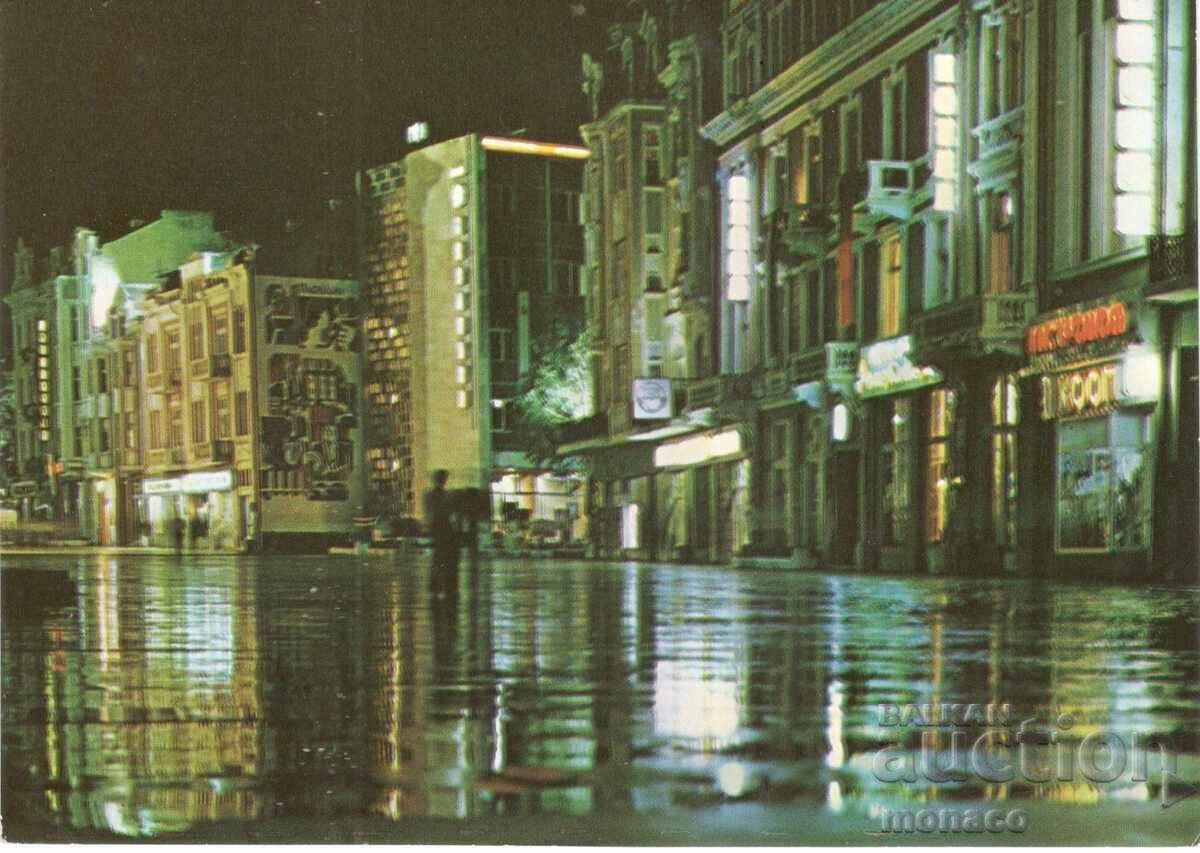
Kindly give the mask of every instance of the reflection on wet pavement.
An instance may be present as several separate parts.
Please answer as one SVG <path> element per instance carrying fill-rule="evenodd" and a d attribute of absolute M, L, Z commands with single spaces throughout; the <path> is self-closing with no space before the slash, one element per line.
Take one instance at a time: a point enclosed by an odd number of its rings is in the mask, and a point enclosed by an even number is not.
<path fill-rule="evenodd" d="M 3 796 L 6 834 L 35 839 L 102 832 L 141 837 L 222 826 L 256 832 L 319 821 L 338 826 L 434 818 L 489 824 L 504 842 L 506 822 L 538 817 L 551 843 L 555 821 L 604 820 L 605 841 L 651 817 L 705 842 L 705 826 L 724 827 L 745 842 L 907 840 L 876 834 L 888 810 L 1001 805 L 1031 808 L 1029 834 L 1051 822 L 1100 841 L 1134 809 L 1150 837 L 1195 820 L 1198 797 L 1162 809 L 1163 761 L 1184 782 L 1199 776 L 1197 590 L 938 578 L 906 579 L 626 564 L 496 561 L 465 572 L 456 603 L 429 599 L 427 557 L 406 561 L 339 558 L 8 558 L 3 577 Z M 922 705 L 961 711 L 969 704 L 989 721 L 965 726 L 919 726 Z M 1113 781 L 1093 778 L 1114 767 L 1114 749 L 1127 753 Z M 1007 761 L 1015 770 L 1002 782 L 988 776 Z"/>

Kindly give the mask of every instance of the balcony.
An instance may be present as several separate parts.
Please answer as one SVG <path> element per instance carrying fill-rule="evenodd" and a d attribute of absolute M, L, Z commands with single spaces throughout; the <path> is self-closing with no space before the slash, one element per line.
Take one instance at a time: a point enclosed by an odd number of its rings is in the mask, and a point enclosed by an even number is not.
<path fill-rule="evenodd" d="M 719 407 L 724 403 L 739 403 L 748 401 L 752 398 L 753 388 L 753 381 L 749 375 L 720 375 L 692 381 L 687 387 L 686 408 L 690 410 Z"/>
<path fill-rule="evenodd" d="M 232 373 L 232 365 L 231 356 L 227 353 L 211 354 L 208 361 L 208 375 L 212 378 L 229 377 Z"/>
<path fill-rule="evenodd" d="M 867 209 L 874 215 L 904 221 L 909 220 L 917 206 L 929 194 L 925 191 L 927 156 L 912 161 L 878 160 L 868 161 L 868 172 Z"/>
<path fill-rule="evenodd" d="M 822 205 L 789 203 L 783 209 L 779 218 L 779 243 L 784 259 L 796 263 L 801 263 L 824 258 L 828 248 L 830 234 L 833 227 L 827 206 Z"/>
<path fill-rule="evenodd" d="M 1148 238 L 1148 280 L 1146 290 L 1148 296 L 1162 296 L 1178 293 L 1184 298 L 1195 299 L 1197 268 L 1196 224 L 1192 223 L 1184 235 L 1155 235 Z"/>
<path fill-rule="evenodd" d="M 767 400 L 784 396 L 790 392 L 790 384 L 788 380 L 788 371 L 785 367 L 764 373 L 755 376 L 753 382 L 753 394 L 756 399 Z"/>
<path fill-rule="evenodd" d="M 1023 338 L 1025 329 L 1035 315 L 1035 295 L 1032 291 L 977 295 L 925 311 L 913 319 L 914 350 L 917 359 L 934 363 L 962 355 L 977 356 L 1001 354 L 1023 359 Z"/>
<path fill-rule="evenodd" d="M 1023 107 L 1019 106 L 1004 114 L 984 122 L 971 130 L 976 142 L 976 159 L 968 165 L 967 170 L 978 182 L 978 189 L 986 191 L 1007 183 L 1016 176 L 1020 157 L 1020 143 L 1023 127 Z"/>
<path fill-rule="evenodd" d="M 858 348 L 854 342 L 830 342 L 825 344 L 812 347 L 792 355 L 789 364 L 789 380 L 794 383 L 823 380 L 832 383 L 843 383 L 852 381 L 857 368 Z"/>

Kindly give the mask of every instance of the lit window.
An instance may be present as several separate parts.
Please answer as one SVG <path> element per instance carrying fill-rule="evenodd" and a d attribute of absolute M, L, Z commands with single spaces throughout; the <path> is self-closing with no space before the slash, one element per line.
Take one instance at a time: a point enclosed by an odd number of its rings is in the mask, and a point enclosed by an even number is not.
<path fill-rule="evenodd" d="M 450 189 L 450 203 L 455 208 L 463 207 L 466 203 L 467 194 L 465 185 L 461 184 L 454 184 Z"/>
<path fill-rule="evenodd" d="M 1118 147 L 1128 150 L 1149 150 L 1153 144 L 1153 114 L 1149 109 L 1119 109 L 1116 114 L 1115 129 L 1116 133 L 1115 137 Z"/>

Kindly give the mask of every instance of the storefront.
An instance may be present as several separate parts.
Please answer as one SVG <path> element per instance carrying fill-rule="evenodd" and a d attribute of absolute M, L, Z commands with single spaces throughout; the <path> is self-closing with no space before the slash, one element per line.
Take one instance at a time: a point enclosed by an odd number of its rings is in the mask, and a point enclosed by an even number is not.
<path fill-rule="evenodd" d="M 232 471 L 226 470 L 192 472 L 178 477 L 143 480 L 141 495 L 135 498 L 136 514 L 141 521 L 140 544 L 158 547 L 173 547 L 196 551 L 238 551 L 243 543 L 238 536 L 237 501 L 233 489 Z"/>
<path fill-rule="evenodd" d="M 1058 573 L 1080 576 L 1093 573 L 1144 574 L 1149 571 L 1154 522 L 1155 452 L 1158 434 L 1163 367 L 1154 312 L 1140 307 L 1135 299 L 1111 299 L 1104 302 L 1073 307 L 1037 321 L 1027 331 L 1025 345 L 1031 360 L 1028 383 L 1038 405 L 1031 429 L 1038 452 L 1031 462 L 1044 473 L 1030 478 L 1041 486 L 1031 498 L 1035 515 L 1045 518 L 1038 537 L 1053 555 L 1053 567 Z"/>
<path fill-rule="evenodd" d="M 908 335 L 868 344 L 861 349 L 855 390 L 862 404 L 863 447 L 862 534 L 857 563 L 868 570 L 921 572 L 940 559 L 955 482 L 950 469 L 950 439 L 954 428 L 957 393 L 943 384 L 943 374 L 931 367 L 912 363 L 912 339 Z"/>

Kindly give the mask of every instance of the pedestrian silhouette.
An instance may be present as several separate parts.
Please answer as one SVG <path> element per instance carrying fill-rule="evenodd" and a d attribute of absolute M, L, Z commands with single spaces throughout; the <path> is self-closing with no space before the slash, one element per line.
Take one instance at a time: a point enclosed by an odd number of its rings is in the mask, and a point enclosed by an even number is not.
<path fill-rule="evenodd" d="M 442 468 L 431 473 L 433 487 L 424 494 L 424 510 L 432 541 L 433 553 L 430 580 L 431 593 L 437 596 L 450 598 L 456 591 L 459 553 L 459 538 L 454 498 L 445 488 L 450 474 Z"/>

